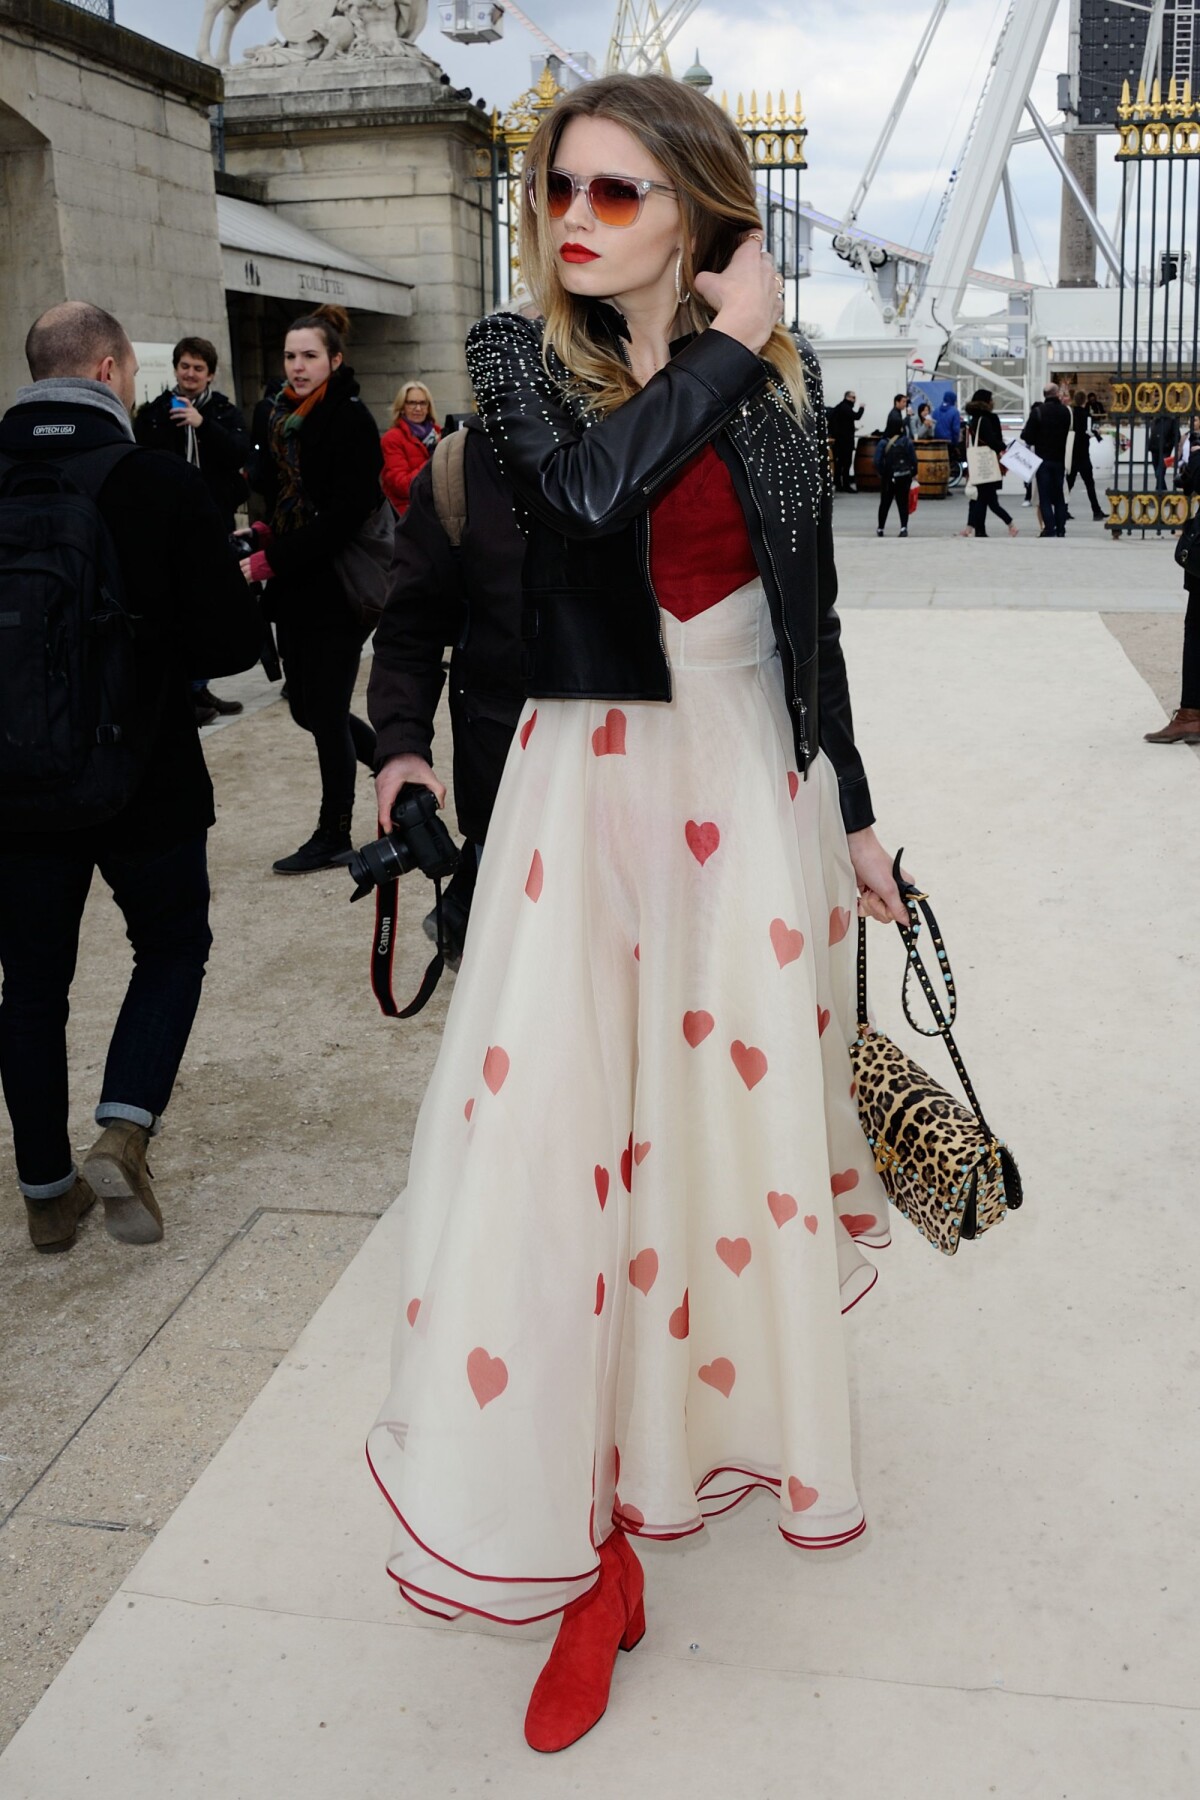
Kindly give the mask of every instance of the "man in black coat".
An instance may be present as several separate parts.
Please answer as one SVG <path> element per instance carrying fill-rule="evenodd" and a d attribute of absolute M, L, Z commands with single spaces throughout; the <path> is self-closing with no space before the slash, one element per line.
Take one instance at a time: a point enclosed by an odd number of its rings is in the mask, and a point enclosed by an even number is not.
<path fill-rule="evenodd" d="M 227 534 L 233 532 L 235 511 L 249 492 L 243 471 L 251 451 L 251 439 L 242 414 L 230 399 L 212 386 L 218 369 L 218 354 L 212 342 L 198 335 L 181 338 L 172 351 L 176 386 L 137 410 L 134 427 L 136 440 L 145 447 L 180 456 L 197 469 L 225 522 Z M 219 715 L 240 713 L 243 705 L 212 694 L 205 679 L 192 681 L 198 723 L 205 724 Z"/>
<path fill-rule="evenodd" d="M 827 411 L 827 422 L 830 436 L 833 442 L 835 489 L 840 492 L 853 492 L 852 477 L 856 440 L 856 425 L 863 415 L 864 408 L 859 406 L 855 409 L 856 393 L 848 390 L 841 401 Z"/>
<path fill-rule="evenodd" d="M 197 1009 L 209 948 L 206 833 L 215 820 L 212 788 L 197 734 L 188 676 L 197 666 L 228 675 L 251 667 L 258 653 L 259 616 L 228 546 L 226 524 L 196 470 L 182 458 L 133 449 L 113 465 L 93 494 L 121 569 L 124 608 L 138 620 L 134 648 L 142 727 L 151 738 L 139 784 L 117 816 L 88 829 L 0 831 L 0 963 L 5 977 L 0 1015 L 0 1068 L 31 1239 L 38 1250 L 67 1250 L 75 1240 L 78 1218 L 101 1196 L 109 1234 L 124 1243 L 151 1243 L 162 1237 L 162 1218 L 146 1169 L 146 1147 L 166 1107 Z M 72 455 L 131 444 L 136 356 L 120 323 L 97 307 L 71 301 L 39 317 L 25 347 L 32 378 L 0 422 L 0 470 L 45 459 L 71 476 Z M 68 1070 L 65 1029 L 82 914 L 97 867 L 124 915 L 135 963 L 109 1048 L 96 1117 L 102 1134 L 77 1172 L 68 1135 Z"/>
<path fill-rule="evenodd" d="M 1041 537 L 1065 537 L 1067 506 L 1065 488 L 1067 441 L 1072 427 L 1071 410 L 1062 402 L 1057 384 L 1050 383 L 1044 388 L 1042 401 L 1034 405 L 1021 435 L 1041 459 L 1036 476 L 1042 521 Z"/>
<path fill-rule="evenodd" d="M 525 698 L 521 630 L 524 538 L 514 517 L 512 499 L 487 435 L 473 415 L 466 420 L 460 444 L 446 440 L 412 484 L 409 510 L 398 529 L 389 600 L 375 635 L 367 708 L 378 737 L 377 792 L 380 822 L 386 828 L 397 793 L 406 782 L 424 785 L 444 800 L 445 789 L 432 769 L 434 718 L 444 680 L 443 653 L 451 644 L 450 688 L 455 804 L 464 843 L 462 863 L 443 900 L 451 952 L 460 956 L 479 853 L 485 840 L 508 750 Z M 435 478 L 461 452 L 465 525 L 456 547 L 435 504 Z"/>

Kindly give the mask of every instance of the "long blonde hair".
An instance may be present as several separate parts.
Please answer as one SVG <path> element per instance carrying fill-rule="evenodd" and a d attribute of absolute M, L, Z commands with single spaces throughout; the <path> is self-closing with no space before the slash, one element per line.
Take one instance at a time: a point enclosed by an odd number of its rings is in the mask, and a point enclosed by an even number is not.
<path fill-rule="evenodd" d="M 525 153 L 525 177 L 533 186 L 534 204 L 522 193 L 519 230 L 521 272 L 544 317 L 543 356 L 552 349 L 571 373 L 580 396 L 589 408 L 607 412 L 641 391 L 632 371 L 619 355 L 597 345 L 587 330 L 587 302 L 567 292 L 559 278 L 557 254 L 547 222 L 546 180 L 565 127 L 573 118 L 598 116 L 628 130 L 654 158 L 677 193 L 682 225 L 681 290 L 690 297 L 681 306 L 691 330 L 703 331 L 715 313 L 692 289 L 696 271 L 722 271 L 748 232 L 761 230 L 754 180 L 742 134 L 718 106 L 690 88 L 665 76 L 617 74 L 588 82 L 562 96 L 541 121 Z M 798 414 L 808 406 L 802 359 L 790 331 L 778 324 L 761 352 Z"/>

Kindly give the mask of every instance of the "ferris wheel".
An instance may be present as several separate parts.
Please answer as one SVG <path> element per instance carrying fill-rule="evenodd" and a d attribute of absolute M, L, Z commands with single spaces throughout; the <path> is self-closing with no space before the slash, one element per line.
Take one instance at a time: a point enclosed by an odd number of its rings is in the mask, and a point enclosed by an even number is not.
<path fill-rule="evenodd" d="M 643 74 L 658 71 L 669 75 L 668 45 L 695 12 L 701 0 L 668 0 L 660 7 L 657 0 L 618 0 L 605 65 L 606 73 L 621 71 Z M 592 79 L 594 74 L 542 30 L 532 18 L 510 0 L 444 0 L 438 8 L 441 33 L 459 43 L 489 43 L 502 37 L 505 13 L 514 18 L 580 79 Z"/>

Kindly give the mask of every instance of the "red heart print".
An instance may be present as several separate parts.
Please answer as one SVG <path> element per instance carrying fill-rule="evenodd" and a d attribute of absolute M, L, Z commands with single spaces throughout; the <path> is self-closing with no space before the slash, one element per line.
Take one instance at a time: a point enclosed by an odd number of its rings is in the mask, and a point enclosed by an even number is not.
<path fill-rule="evenodd" d="M 833 946 L 841 942 L 846 936 L 849 930 L 851 921 L 851 913 L 845 908 L 836 908 L 831 912 L 829 924 L 829 945 Z"/>
<path fill-rule="evenodd" d="M 730 1052 L 732 1060 L 747 1089 L 752 1089 L 764 1077 L 768 1067 L 767 1058 L 760 1048 L 745 1045 L 741 1040 L 735 1040 L 731 1046 Z"/>
<path fill-rule="evenodd" d="M 770 1191 L 767 1196 L 767 1204 L 776 1225 L 779 1229 L 797 1215 L 798 1207 L 795 1198 L 789 1193 Z"/>
<path fill-rule="evenodd" d="M 854 1168 L 838 1173 L 834 1173 L 831 1178 L 831 1188 L 834 1198 L 851 1191 L 856 1188 L 859 1182 L 859 1174 Z"/>
<path fill-rule="evenodd" d="M 799 788 L 799 779 L 798 774 L 794 771 L 788 770 L 787 777 L 790 798 L 793 802 L 797 795 Z"/>
<path fill-rule="evenodd" d="M 714 1028 L 715 1022 L 713 1016 L 705 1010 L 684 1012 L 683 1021 L 683 1033 L 689 1046 L 695 1048 L 707 1038 Z"/>
<path fill-rule="evenodd" d="M 406 1310 L 406 1316 L 410 1327 L 414 1326 L 420 1309 L 420 1298 L 415 1298 L 410 1301 Z"/>
<path fill-rule="evenodd" d="M 596 1316 L 600 1316 L 603 1308 L 605 1292 L 605 1284 L 604 1277 L 601 1272 L 597 1278 L 594 1312 Z"/>
<path fill-rule="evenodd" d="M 717 1357 L 709 1364 L 701 1366 L 697 1372 L 700 1380 L 706 1384 L 718 1390 L 724 1397 L 728 1398 L 736 1381 L 736 1371 L 732 1361 L 723 1357 Z"/>
<path fill-rule="evenodd" d="M 592 735 L 592 743 L 593 753 L 598 757 L 606 755 L 626 755 L 627 717 L 620 709 L 609 709 L 604 725 L 596 728 Z"/>
<path fill-rule="evenodd" d="M 720 830 L 714 822 L 697 822 L 689 820 L 685 827 L 686 840 L 691 853 L 702 866 L 720 845 Z"/>
<path fill-rule="evenodd" d="M 596 1165 L 594 1172 L 595 1190 L 602 1211 L 605 1207 L 609 1192 L 610 1178 L 608 1170 L 600 1165 Z"/>
<path fill-rule="evenodd" d="M 472 1117 L 474 1105 L 474 1098 L 472 1097 L 465 1103 L 464 1110 L 464 1117 L 469 1124 Z"/>
<path fill-rule="evenodd" d="M 865 1234 L 877 1226 L 877 1217 L 873 1214 L 840 1214 L 841 1221 L 852 1237 L 856 1238 Z"/>
<path fill-rule="evenodd" d="M 626 1148 L 621 1152 L 620 1163 L 620 1175 L 627 1192 L 632 1191 L 633 1145 L 633 1137 L 631 1132 Z"/>
<path fill-rule="evenodd" d="M 657 1252 L 653 1249 L 644 1249 L 633 1258 L 629 1265 L 629 1282 L 645 1295 L 648 1295 L 657 1277 L 659 1262 Z"/>
<path fill-rule="evenodd" d="M 640 942 L 635 945 L 633 953 L 634 959 L 640 962 Z"/>
<path fill-rule="evenodd" d="M 507 1386 L 509 1377 L 507 1367 L 502 1359 L 491 1357 L 483 1347 L 475 1347 L 467 1357 L 467 1377 L 473 1393 L 481 1410 L 503 1393 Z"/>
<path fill-rule="evenodd" d="M 819 1491 L 806 1485 L 796 1477 L 790 1477 L 788 1483 L 788 1492 L 792 1511 L 798 1513 L 810 1509 L 819 1498 Z"/>
<path fill-rule="evenodd" d="M 526 747 L 537 721 L 538 713 L 536 707 L 532 714 L 521 728 L 519 735 L 520 746 L 523 751 Z"/>
<path fill-rule="evenodd" d="M 857 1081 L 851 1083 L 849 1093 L 851 1100 L 855 1099 L 857 1092 Z"/>
<path fill-rule="evenodd" d="M 633 1145 L 633 1160 L 635 1166 L 640 1166 L 650 1151 L 652 1146 L 649 1140 L 644 1142 Z"/>
<path fill-rule="evenodd" d="M 493 1046 L 488 1049 L 484 1060 L 483 1073 L 485 1082 L 493 1095 L 497 1095 L 509 1074 L 510 1060 L 506 1052 L 500 1046 Z"/>
<path fill-rule="evenodd" d="M 770 938 L 780 969 L 799 958 L 803 950 L 805 941 L 803 933 L 798 929 L 790 929 L 784 920 L 777 918 L 770 925 Z"/>
<path fill-rule="evenodd" d="M 818 1228 L 818 1219 L 816 1215 L 806 1215 L 804 1219 L 804 1224 L 806 1228 L 812 1235 L 816 1235 Z"/>
<path fill-rule="evenodd" d="M 689 1291 L 685 1290 L 681 1305 L 672 1311 L 669 1318 L 668 1325 L 670 1335 L 679 1340 L 685 1339 L 689 1336 L 690 1324 Z"/>
<path fill-rule="evenodd" d="M 544 876 L 544 868 L 542 859 L 539 851 L 535 849 L 525 887 L 525 892 L 528 898 L 535 903 L 540 899 L 543 888 Z"/>
<path fill-rule="evenodd" d="M 645 1522 L 643 1513 L 636 1507 L 623 1504 L 617 1499 L 614 1505 L 614 1520 L 618 1520 L 625 1526 L 635 1530 L 641 1528 Z"/>
<path fill-rule="evenodd" d="M 817 1010 L 818 1033 L 819 1037 L 823 1035 L 829 1024 L 831 1015 L 829 1009 L 823 1008 L 818 1003 Z"/>
<path fill-rule="evenodd" d="M 725 1265 L 738 1277 L 751 1260 L 752 1252 L 749 1240 L 743 1237 L 732 1240 L 723 1236 L 716 1242 L 716 1253 Z"/>

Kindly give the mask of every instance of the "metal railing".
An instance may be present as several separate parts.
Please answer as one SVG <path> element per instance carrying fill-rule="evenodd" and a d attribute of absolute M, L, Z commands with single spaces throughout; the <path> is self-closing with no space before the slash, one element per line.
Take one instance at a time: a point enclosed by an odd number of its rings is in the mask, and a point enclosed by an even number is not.
<path fill-rule="evenodd" d="M 105 19 L 111 23 L 115 23 L 115 0 L 63 0 L 63 3 L 71 5 L 80 10 Z"/>

